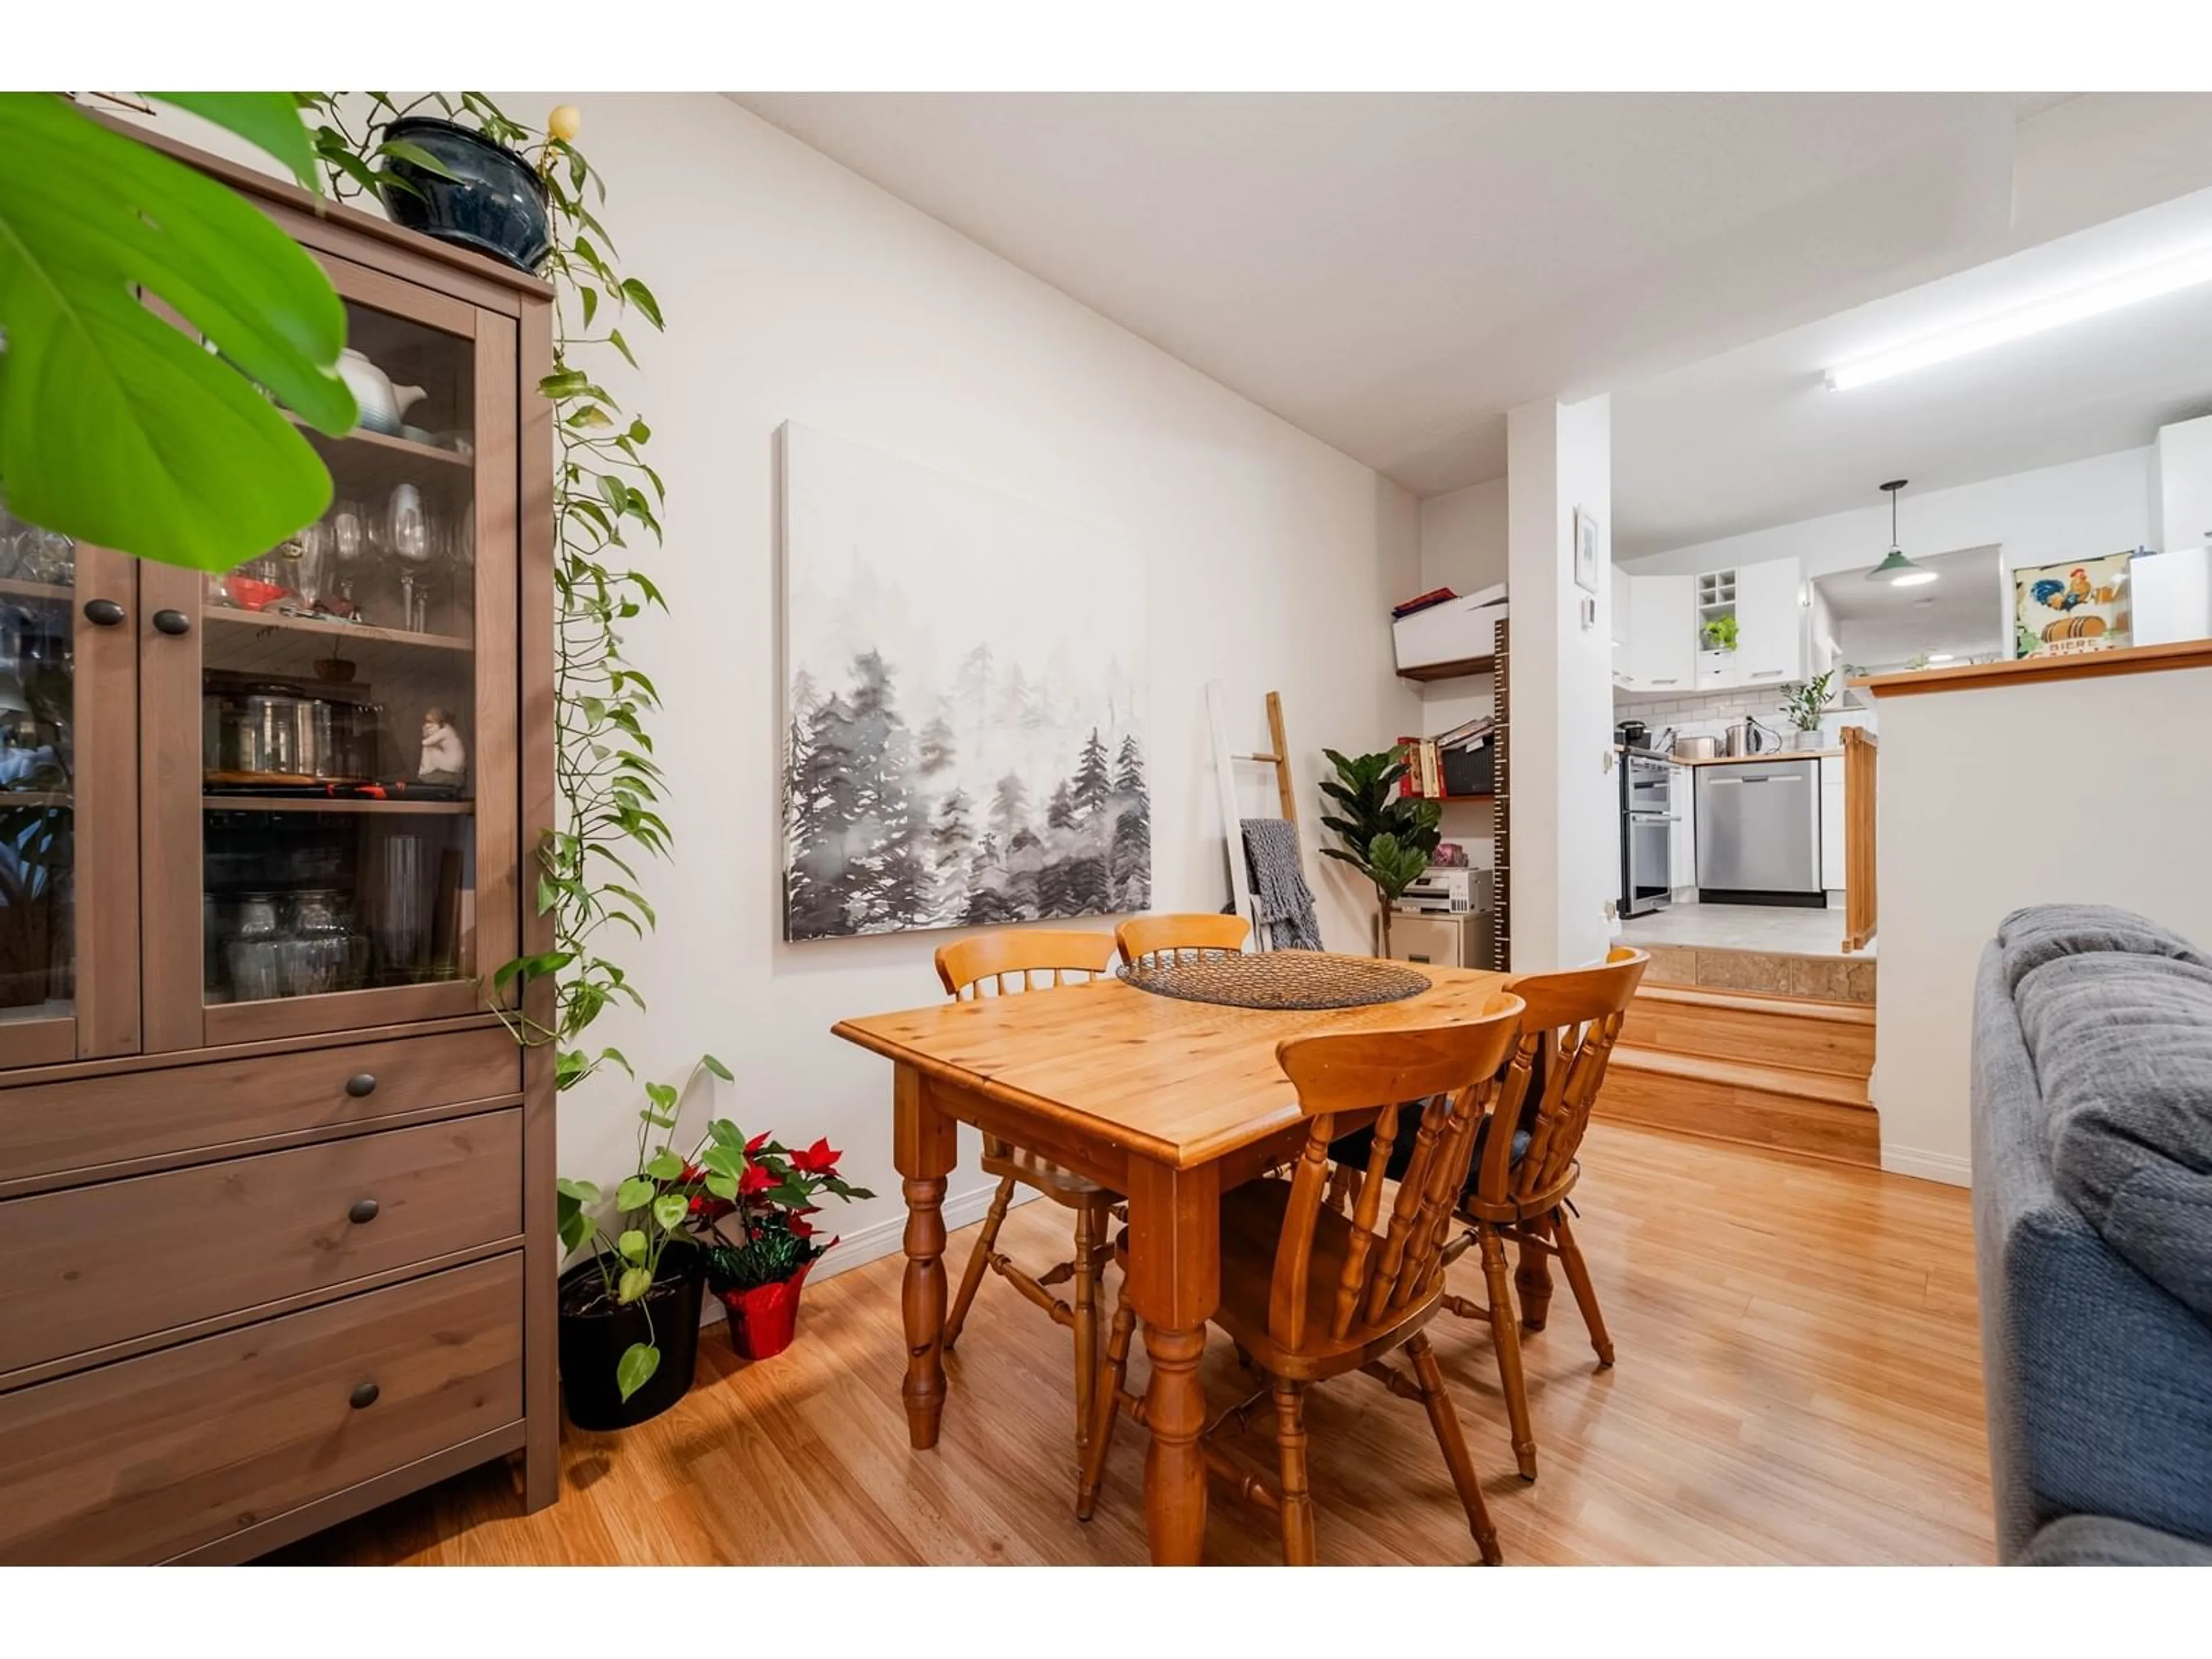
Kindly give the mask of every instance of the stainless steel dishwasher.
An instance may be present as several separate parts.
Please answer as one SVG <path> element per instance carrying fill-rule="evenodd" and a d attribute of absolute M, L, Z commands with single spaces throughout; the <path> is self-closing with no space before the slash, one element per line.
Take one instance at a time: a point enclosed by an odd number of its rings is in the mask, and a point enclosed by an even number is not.
<path fill-rule="evenodd" d="M 1810 759 L 1696 767 L 1697 875 L 1700 902 L 1823 907 L 1826 902 L 1820 878 L 1819 762 Z"/>

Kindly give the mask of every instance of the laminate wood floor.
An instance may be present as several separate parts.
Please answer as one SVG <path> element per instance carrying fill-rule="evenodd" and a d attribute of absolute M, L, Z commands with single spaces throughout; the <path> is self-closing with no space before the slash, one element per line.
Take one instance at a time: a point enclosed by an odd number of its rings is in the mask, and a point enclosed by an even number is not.
<path fill-rule="evenodd" d="M 1994 1559 L 1968 1195 L 1957 1188 L 1601 1123 L 1589 1133 L 1578 1227 L 1619 1353 L 1615 1369 L 1598 1371 L 1563 1281 L 1546 1331 L 1524 1341 L 1541 1469 L 1533 1486 L 1515 1476 L 1486 1326 L 1440 1316 L 1431 1329 L 1510 1563 L 1978 1563 Z M 737 1362 L 719 1324 L 703 1331 L 698 1385 L 674 1411 L 621 1436 L 564 1431 L 562 1503 L 526 1518 L 503 1468 L 475 1471 L 288 1548 L 283 1562 L 467 1564 L 1133 1563 L 1144 1561 L 1141 1431 L 1120 1426 L 1097 1517 L 1073 1520 L 1069 1339 L 1001 1283 L 987 1279 L 949 1371 L 951 1392 L 939 1449 L 910 1452 L 898 1395 L 902 1351 L 896 1255 L 810 1288 L 796 1346 L 770 1363 Z M 1472 1564 L 1476 1553 L 1420 1407 L 1356 1375 L 1316 1389 L 1308 1414 L 1322 1562 Z M 1209 1561 L 1270 1564 L 1280 1559 L 1271 1520 L 1215 1489 L 1206 1540 Z M 1009 1218 L 1001 1248 L 1039 1267 L 1066 1251 L 1065 1212 L 1033 1203 Z M 1251 1391 L 1225 1340 L 1213 1336 L 1203 1374 L 1217 1408 Z M 1481 1297 L 1473 1256 L 1452 1269 L 1455 1288 Z M 1235 1454 L 1271 1467 L 1268 1443 L 1247 1437 Z M 954 1234 L 947 1264 L 963 1264 L 974 1229 Z"/>

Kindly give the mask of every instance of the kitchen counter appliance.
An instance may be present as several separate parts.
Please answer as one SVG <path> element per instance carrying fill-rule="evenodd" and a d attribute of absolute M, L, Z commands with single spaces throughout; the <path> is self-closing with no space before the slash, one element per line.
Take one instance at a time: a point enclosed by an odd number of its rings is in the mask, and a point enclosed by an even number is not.
<path fill-rule="evenodd" d="M 1621 915 L 1626 918 L 1648 915 L 1671 903 L 1672 846 L 1678 817 L 1669 810 L 1673 766 L 1656 755 L 1626 752 L 1620 757 Z"/>
<path fill-rule="evenodd" d="M 1820 805 L 1819 761 L 1808 759 L 1701 766 L 1695 769 L 1697 872 L 1699 902 L 1821 908 L 1827 902 L 1820 873 Z"/>

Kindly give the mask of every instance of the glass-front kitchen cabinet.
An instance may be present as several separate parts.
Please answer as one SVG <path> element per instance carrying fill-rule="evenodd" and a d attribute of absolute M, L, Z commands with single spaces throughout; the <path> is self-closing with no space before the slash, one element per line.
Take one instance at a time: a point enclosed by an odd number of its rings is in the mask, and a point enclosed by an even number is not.
<path fill-rule="evenodd" d="M 0 519 L 0 1068 L 181 1051 L 483 1012 L 480 977 L 519 951 L 520 931 L 518 419 L 522 410 L 517 316 L 325 252 L 349 316 L 349 378 L 362 392 L 362 426 L 341 439 L 306 430 L 333 474 L 334 503 L 320 520 L 232 572 L 207 576 L 88 547 L 13 518 Z"/>

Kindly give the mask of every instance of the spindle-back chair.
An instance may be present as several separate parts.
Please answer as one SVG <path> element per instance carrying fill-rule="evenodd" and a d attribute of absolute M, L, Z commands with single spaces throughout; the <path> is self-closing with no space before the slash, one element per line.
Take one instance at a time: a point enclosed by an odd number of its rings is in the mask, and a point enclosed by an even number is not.
<path fill-rule="evenodd" d="M 1132 965 L 1164 957 L 1172 959 L 1186 951 L 1200 954 L 1241 952 L 1251 930 L 1249 923 L 1241 916 L 1211 913 L 1176 913 L 1138 916 L 1119 924 L 1115 937 L 1122 962 Z"/>
<path fill-rule="evenodd" d="M 1448 1293 L 1442 1304 L 1455 1315 L 1489 1322 L 1496 1350 L 1516 1464 L 1523 1480 L 1536 1479 L 1536 1456 L 1518 1325 L 1541 1331 L 1551 1291 L 1547 1258 L 1560 1259 L 1601 1368 L 1613 1364 L 1613 1349 L 1569 1218 L 1568 1199 L 1580 1176 L 1579 1152 L 1627 1010 L 1650 958 L 1644 951 L 1619 947 L 1598 967 L 1515 978 L 1506 988 L 1527 1003 L 1515 1073 L 1522 1077 L 1540 1069 L 1543 1086 L 1534 1095 L 1499 1100 L 1481 1133 L 1479 1158 L 1456 1208 L 1468 1230 L 1444 1249 L 1447 1263 L 1475 1247 L 1482 1263 L 1489 1305 Z M 1519 1246 L 1521 1321 L 1516 1323 L 1504 1245 L 1509 1238 Z"/>
<path fill-rule="evenodd" d="M 1276 1052 L 1307 1121 L 1304 1144 L 1289 1176 L 1248 1182 L 1221 1200 L 1221 1302 L 1213 1319 L 1269 1380 L 1268 1386 L 1218 1419 L 1204 1447 L 1209 1471 L 1279 1516 L 1286 1563 L 1304 1565 L 1315 1560 L 1314 1509 L 1307 1478 L 1304 1399 L 1310 1385 L 1357 1369 L 1424 1406 L 1485 1563 L 1501 1559 L 1495 1531 L 1424 1327 L 1438 1307 L 1455 1196 L 1467 1179 L 1476 1127 L 1492 1105 L 1520 1026 L 1522 1000 L 1504 994 L 1492 999 L 1480 1018 L 1449 1027 L 1328 1033 L 1285 1041 Z M 1079 1496 L 1079 1516 L 1094 1508 L 1116 1416 L 1144 1420 L 1142 1401 L 1122 1386 L 1135 1319 L 1125 1302 L 1116 1310 Z M 1261 1399 L 1272 1396 L 1279 1485 L 1246 1473 L 1211 1443 L 1219 1434 L 1248 1426 Z M 1329 1202 L 1329 1152 L 1340 1114 L 1376 1112 L 1368 1164 L 1351 1178 L 1343 1210 Z M 1393 1148 L 1406 1135 L 1413 1149 L 1386 1212 L 1384 1188 Z M 1413 1367 L 1411 1377 L 1383 1359 L 1402 1346 Z"/>
<path fill-rule="evenodd" d="M 985 1271 L 993 1272 L 1074 1336 L 1076 1447 L 1079 1464 L 1093 1420 L 1092 1401 L 1098 1374 L 1097 1289 L 1101 1270 L 1110 1258 L 1109 1216 L 1121 1196 L 1034 1153 L 988 1134 L 982 1141 L 982 1169 L 1000 1178 L 945 1322 L 941 1344 L 947 1352 L 954 1348 Z M 955 1000 L 975 1000 L 1089 981 L 1106 971 L 1115 951 L 1114 936 L 1103 933 L 1072 930 L 1010 930 L 972 936 L 942 945 L 934 956 L 940 982 Z M 1017 1183 L 1028 1186 L 1075 1213 L 1073 1258 L 1033 1277 L 995 1249 Z M 1060 1300 L 1049 1287 L 1070 1282 L 1072 1302 Z"/>

